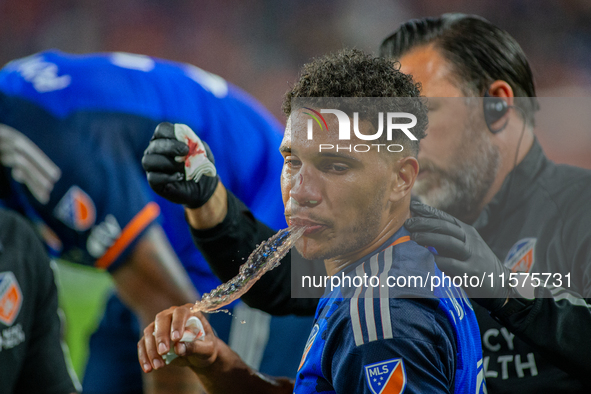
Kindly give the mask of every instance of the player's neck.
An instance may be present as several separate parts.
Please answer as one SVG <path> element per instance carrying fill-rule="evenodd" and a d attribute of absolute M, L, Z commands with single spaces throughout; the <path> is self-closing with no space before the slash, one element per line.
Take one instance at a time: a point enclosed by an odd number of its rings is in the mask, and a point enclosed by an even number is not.
<path fill-rule="evenodd" d="M 367 244 L 361 248 L 343 255 L 337 256 L 324 261 L 327 272 L 331 276 L 336 274 L 352 264 L 358 261 L 378 249 L 400 229 L 403 225 L 405 220 L 411 217 L 408 207 L 406 207 L 405 211 L 401 214 L 390 216 L 389 220 L 375 238 Z"/>

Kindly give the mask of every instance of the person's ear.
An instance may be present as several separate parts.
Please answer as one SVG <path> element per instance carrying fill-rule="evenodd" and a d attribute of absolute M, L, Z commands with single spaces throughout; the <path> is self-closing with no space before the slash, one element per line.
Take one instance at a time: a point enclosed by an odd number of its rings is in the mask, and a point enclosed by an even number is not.
<path fill-rule="evenodd" d="M 419 171 L 419 165 L 417 159 L 411 156 L 407 156 L 397 161 L 394 170 L 394 181 L 392 185 L 392 189 L 390 195 L 390 201 L 398 201 L 400 200 L 410 193 Z"/>
<path fill-rule="evenodd" d="M 511 86 L 506 82 L 502 80 L 497 80 L 489 85 L 487 92 L 490 97 L 497 97 L 501 98 L 505 100 L 509 106 L 513 105 L 514 92 Z"/>

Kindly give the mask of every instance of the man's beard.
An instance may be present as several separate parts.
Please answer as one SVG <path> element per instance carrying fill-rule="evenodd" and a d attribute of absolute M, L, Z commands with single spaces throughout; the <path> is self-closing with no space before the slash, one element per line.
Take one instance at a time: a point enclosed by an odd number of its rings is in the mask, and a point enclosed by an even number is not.
<path fill-rule="evenodd" d="M 489 136 L 480 128 L 472 127 L 476 123 L 472 119 L 467 121 L 462 143 L 455 152 L 457 159 L 448 169 L 442 169 L 428 160 L 420 160 L 420 171 L 426 170 L 430 172 L 425 179 L 417 180 L 413 188 L 413 193 L 424 203 L 446 212 L 461 220 L 469 223 L 476 220 L 483 200 L 495 179 L 500 165 L 500 156 L 499 149 L 489 141 Z"/>

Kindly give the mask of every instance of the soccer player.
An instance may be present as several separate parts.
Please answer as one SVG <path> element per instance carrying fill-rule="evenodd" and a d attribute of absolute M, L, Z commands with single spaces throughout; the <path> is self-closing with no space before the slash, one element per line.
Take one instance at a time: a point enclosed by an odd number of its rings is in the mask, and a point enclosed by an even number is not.
<path fill-rule="evenodd" d="M 457 14 L 449 14 L 406 22 L 382 44 L 381 54 L 402 63 L 402 70 L 412 74 L 427 96 L 452 98 L 430 100 L 430 124 L 427 137 L 422 140 L 418 158 L 423 172 L 419 175 L 414 191 L 420 199 L 460 218 L 474 228 L 438 212 L 412 204 L 411 211 L 428 218 L 414 219 L 407 224 L 418 242 L 437 246 L 439 267 L 452 276 L 493 274 L 496 283 L 491 287 L 483 286 L 479 293 L 467 289 L 481 305 L 475 308 L 480 324 L 488 386 L 490 393 L 521 391 L 527 393 L 560 392 L 581 393 L 589 391 L 589 374 L 587 330 L 591 323 L 590 292 L 589 236 L 591 179 L 589 171 L 566 166 L 557 166 L 546 158 L 533 133 L 535 112 L 537 108 L 532 74 L 523 51 L 509 34 L 480 17 Z M 194 231 L 194 238 L 216 274 L 225 281 L 237 272 L 237 264 L 228 263 L 234 251 L 216 254 L 207 252 L 230 240 L 240 246 L 239 250 L 252 250 L 256 244 L 270 236 L 273 232 L 248 214 L 248 209 L 230 196 L 226 216 L 201 225 L 218 227 L 217 238 L 207 238 Z M 243 298 L 249 305 L 271 312 L 310 314 L 315 310 L 314 300 L 291 298 L 290 260 L 288 256 L 280 266 L 263 277 Z M 508 283 L 499 283 L 502 275 L 508 280 L 508 271 L 550 275 L 557 280 L 535 288 L 535 299 L 527 299 L 508 291 Z M 223 237 L 222 227 L 232 232 L 231 237 Z M 485 98 L 490 105 L 484 106 L 482 98 L 486 93 L 493 98 Z M 562 283 L 571 272 L 571 284 Z M 461 105 L 452 111 L 448 106 L 455 103 Z"/>
<path fill-rule="evenodd" d="M 122 53 L 71 55 L 56 51 L 47 51 L 8 63 L 0 72 L 0 189 L 5 206 L 24 213 L 35 223 L 53 253 L 67 260 L 108 270 L 112 274 L 119 297 L 137 313 L 144 327 L 160 311 L 170 306 L 195 301 L 198 292 L 204 293 L 219 284 L 194 246 L 186 228 L 183 208 L 160 197 L 149 188 L 141 164 L 142 156 L 158 123 L 165 121 L 188 124 L 207 140 L 216 158 L 218 176 L 201 183 L 186 206 L 199 207 L 216 191 L 219 178 L 271 226 L 276 228 L 282 225 L 282 210 L 279 191 L 272 185 L 280 175 L 280 158 L 265 154 L 280 146 L 282 126 L 263 108 L 245 93 L 221 78 L 190 65 Z M 142 372 L 135 362 L 139 325 L 129 311 L 115 298 L 110 298 L 104 319 L 91 339 L 90 358 L 84 381 L 84 392 L 119 393 L 141 392 Z M 212 316 L 212 324 L 221 336 L 235 338 L 252 363 L 271 373 L 287 373 L 300 361 L 296 355 L 273 349 L 298 348 L 305 342 L 311 319 L 297 320 L 291 317 L 277 319 L 258 313 L 249 317 L 241 316 L 245 308 L 240 306 L 234 311 L 249 324 L 230 326 L 233 319 L 220 314 Z M 188 390 L 181 377 L 161 377 L 169 384 L 160 384 L 148 389 L 177 391 Z M 249 152 L 249 156 L 234 167 L 233 151 Z M 284 326 L 297 329 L 289 334 Z M 174 374 L 174 369 L 162 373 Z"/>
<path fill-rule="evenodd" d="M 61 322 L 58 313 L 58 302 L 57 291 L 49 259 L 37 235 L 26 220 L 15 213 L 4 209 L 0 209 L 0 392 L 8 394 L 25 394 L 29 393 L 52 394 L 67 394 L 77 392 L 65 361 L 61 340 Z M 79 383 L 75 380 L 78 388 Z"/>
<path fill-rule="evenodd" d="M 385 59 L 372 57 L 355 50 L 345 50 L 317 59 L 305 66 L 299 80 L 286 95 L 283 108 L 289 120 L 280 150 L 284 158 L 281 187 L 286 219 L 291 225 L 308 227 L 295 247 L 306 259 L 322 259 L 329 275 L 354 279 L 372 275 L 382 278 L 414 275 L 424 278 L 430 275 L 441 276 L 429 251 L 410 240 L 408 232 L 402 225 L 409 216 L 410 192 L 418 172 L 417 151 L 426 126 L 426 108 L 419 98 L 419 89 L 410 78 Z M 172 308 L 158 315 L 155 322 L 147 327 L 138 346 L 140 363 L 146 372 L 157 369 L 162 360 L 161 356 L 172 347 L 186 359 L 182 362 L 194 370 L 209 393 L 285 393 L 377 393 L 445 393 L 484 392 L 481 352 L 475 318 L 469 302 L 459 288 L 444 286 L 433 291 L 419 287 L 389 291 L 384 282 L 378 289 L 367 286 L 341 286 L 325 294 L 319 302 L 312 330 L 304 351 L 294 386 L 283 379 L 276 380 L 253 372 L 215 338 L 204 320 L 206 338 L 188 343 L 177 342 L 191 313 L 188 307 Z M 418 122 L 411 130 L 417 141 L 412 141 L 403 133 L 394 134 L 392 142 L 404 148 L 397 153 L 375 149 L 361 153 L 350 151 L 321 151 L 318 147 L 338 143 L 339 127 L 336 117 L 326 115 L 326 128 L 314 126 L 312 142 L 307 137 L 307 112 L 320 111 L 322 107 L 339 108 L 339 97 L 412 97 L 417 99 L 388 103 L 388 112 L 412 112 Z M 362 134 L 374 134 L 378 127 L 378 108 L 359 115 Z M 296 105 L 293 99 L 316 98 Z M 352 137 L 350 144 L 363 142 L 360 138 Z M 317 97 L 332 97 L 330 101 L 317 101 Z M 385 133 L 378 142 L 386 142 Z M 353 109 L 359 100 L 348 106 Z"/>

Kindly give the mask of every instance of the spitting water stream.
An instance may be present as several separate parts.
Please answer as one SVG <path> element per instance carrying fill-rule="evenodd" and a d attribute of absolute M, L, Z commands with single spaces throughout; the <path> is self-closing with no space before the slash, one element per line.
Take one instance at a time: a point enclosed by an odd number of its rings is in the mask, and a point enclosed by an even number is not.
<path fill-rule="evenodd" d="M 201 299 L 190 309 L 194 312 L 215 312 L 239 298 L 251 288 L 255 282 L 259 280 L 263 274 L 279 265 L 281 260 L 289 251 L 294 244 L 303 234 L 307 227 L 290 227 L 281 230 L 267 240 L 260 244 L 250 255 L 245 263 L 240 267 L 239 272 L 234 278 L 227 282 L 222 284 L 210 292 L 203 295 Z"/>

